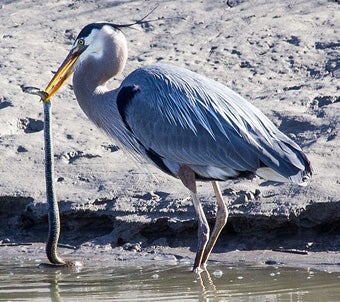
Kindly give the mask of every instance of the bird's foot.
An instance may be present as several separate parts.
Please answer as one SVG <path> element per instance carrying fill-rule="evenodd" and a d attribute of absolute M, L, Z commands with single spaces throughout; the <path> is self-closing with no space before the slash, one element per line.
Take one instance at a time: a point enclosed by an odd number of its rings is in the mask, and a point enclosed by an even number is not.
<path fill-rule="evenodd" d="M 199 275 L 200 274 L 204 271 L 208 270 L 207 269 L 207 267 L 206 263 L 202 263 L 201 265 L 193 268 L 193 272 Z"/>

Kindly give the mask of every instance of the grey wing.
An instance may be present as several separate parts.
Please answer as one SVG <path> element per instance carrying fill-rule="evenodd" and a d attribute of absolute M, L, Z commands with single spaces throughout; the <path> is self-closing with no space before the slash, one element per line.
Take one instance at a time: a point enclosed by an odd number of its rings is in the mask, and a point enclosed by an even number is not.
<path fill-rule="evenodd" d="M 176 165 L 189 165 L 200 177 L 215 179 L 225 179 L 235 177 L 244 172 L 256 172 L 268 166 L 286 179 L 305 168 L 299 156 L 300 148 L 274 126 L 262 113 L 236 93 L 221 84 L 183 69 L 170 66 L 157 65 L 141 69 L 133 73 L 123 82 L 122 87 L 134 87 L 134 93 L 124 105 L 124 109 L 121 113 L 128 128 L 145 151 L 146 155 L 154 161 L 160 168 L 164 167 L 174 174 Z"/>

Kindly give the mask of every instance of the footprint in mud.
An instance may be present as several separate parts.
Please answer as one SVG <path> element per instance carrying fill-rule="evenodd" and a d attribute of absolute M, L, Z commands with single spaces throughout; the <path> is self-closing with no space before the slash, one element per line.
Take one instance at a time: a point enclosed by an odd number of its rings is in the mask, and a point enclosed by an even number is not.
<path fill-rule="evenodd" d="M 44 129 L 44 125 L 43 121 L 30 118 L 22 118 L 24 119 L 20 119 L 18 123 L 18 127 L 19 129 L 23 129 L 25 133 L 35 133 L 43 130 Z"/>
<path fill-rule="evenodd" d="M 6 98 L 1 98 L 0 101 L 0 110 L 8 107 L 13 107 L 13 104 L 9 101 L 6 100 Z"/>
<path fill-rule="evenodd" d="M 59 159 L 61 158 L 65 160 L 70 164 L 74 162 L 79 159 L 83 158 L 90 159 L 94 158 L 101 157 L 101 156 L 97 154 L 85 153 L 82 151 L 72 151 L 68 152 L 64 152 L 58 156 L 56 157 Z"/>

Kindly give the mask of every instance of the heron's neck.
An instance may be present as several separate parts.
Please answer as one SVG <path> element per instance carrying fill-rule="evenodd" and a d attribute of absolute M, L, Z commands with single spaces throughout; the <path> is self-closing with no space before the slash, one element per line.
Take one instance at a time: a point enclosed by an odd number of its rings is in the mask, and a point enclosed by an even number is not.
<path fill-rule="evenodd" d="M 127 59 L 127 47 L 125 38 L 123 34 L 120 32 L 101 40 L 103 45 L 100 45 L 101 53 L 94 53 L 85 58 L 76 68 L 73 78 L 73 86 L 76 97 L 79 104 L 82 109 L 91 120 L 96 119 L 96 108 L 101 107 L 99 103 L 104 100 L 103 93 L 107 91 L 105 84 L 108 80 L 118 74 L 124 69 Z"/>

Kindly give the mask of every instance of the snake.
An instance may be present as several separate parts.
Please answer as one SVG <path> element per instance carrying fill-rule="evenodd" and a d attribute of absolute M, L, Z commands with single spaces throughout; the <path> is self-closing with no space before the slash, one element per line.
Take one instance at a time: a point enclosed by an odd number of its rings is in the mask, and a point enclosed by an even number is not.
<path fill-rule="evenodd" d="M 35 87 L 22 87 L 23 92 L 40 96 L 40 100 L 42 101 L 44 111 L 44 134 L 45 168 L 45 172 L 46 194 L 48 206 L 48 226 L 49 224 L 48 235 L 46 245 L 46 255 L 50 263 L 46 264 L 47 263 L 42 264 L 43 267 L 55 267 L 59 268 L 61 267 L 74 268 L 80 266 L 79 261 L 65 261 L 58 253 L 58 244 L 60 233 L 60 217 L 54 182 L 53 136 L 52 133 L 52 112 L 50 100 L 47 100 L 48 96 L 48 93 Z"/>

